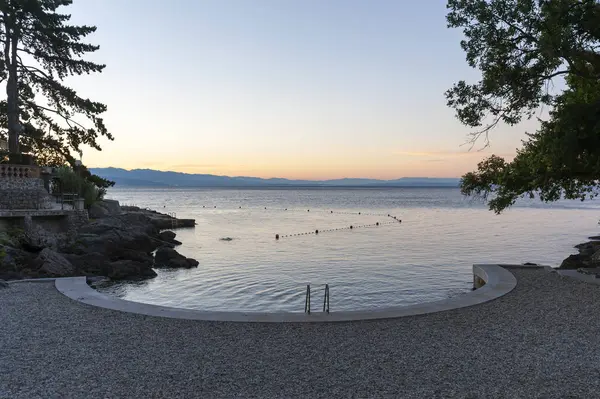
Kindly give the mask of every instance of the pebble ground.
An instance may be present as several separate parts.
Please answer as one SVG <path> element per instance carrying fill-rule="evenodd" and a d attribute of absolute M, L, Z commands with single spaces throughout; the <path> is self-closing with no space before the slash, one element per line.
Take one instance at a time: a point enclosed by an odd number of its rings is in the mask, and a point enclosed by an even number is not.
<path fill-rule="evenodd" d="M 363 322 L 299 324 L 262 324 L 189 321 L 143 316 L 87 306 L 61 296 L 51 283 L 11 284 L 10 288 L 0 289 L 0 398 L 351 398 L 393 397 L 402 398 L 591 398 L 600 396 L 600 287 L 539 270 L 512 270 L 519 282 L 515 290 L 502 298 L 474 307 L 414 317 Z"/>

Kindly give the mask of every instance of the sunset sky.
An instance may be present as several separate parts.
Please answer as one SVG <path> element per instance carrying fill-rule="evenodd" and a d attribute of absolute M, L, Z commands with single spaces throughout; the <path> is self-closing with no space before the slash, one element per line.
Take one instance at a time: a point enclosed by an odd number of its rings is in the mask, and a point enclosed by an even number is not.
<path fill-rule="evenodd" d="M 82 161 L 87 165 L 161 169 L 193 173 L 318 179 L 348 177 L 391 178 L 410 176 L 455 177 L 474 168 L 481 159 L 493 153 L 511 158 L 527 130 L 534 131 L 537 123 L 529 122 L 515 128 L 499 127 L 491 135 L 491 147 L 480 153 L 461 146 L 470 130 L 454 119 L 453 111 L 446 107 L 443 92 L 459 79 L 476 80 L 479 74 L 467 66 L 460 46 L 461 32 L 445 28 L 446 1 L 322 0 L 76 0 L 68 9 L 74 22 L 98 26 L 98 31 L 89 40 L 102 48 L 89 58 L 108 65 L 104 73 L 70 79 L 70 83 L 83 95 L 108 104 L 105 120 L 116 141 L 102 141 L 103 151 L 85 150 Z"/>

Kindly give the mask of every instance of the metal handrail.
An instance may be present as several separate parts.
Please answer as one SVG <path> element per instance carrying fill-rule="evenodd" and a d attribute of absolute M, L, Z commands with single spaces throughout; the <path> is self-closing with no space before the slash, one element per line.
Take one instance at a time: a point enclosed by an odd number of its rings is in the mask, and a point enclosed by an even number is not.
<path fill-rule="evenodd" d="M 327 283 L 325 286 L 324 300 L 323 307 L 323 312 L 325 312 L 329 313 L 329 286 Z"/>
<path fill-rule="evenodd" d="M 307 288 L 305 302 L 305 313 L 310 314 L 311 310 L 310 309 L 310 284 L 307 284 Z"/>
<path fill-rule="evenodd" d="M 323 312 L 330 313 L 330 291 L 329 286 L 330 285 L 326 284 L 324 293 Z M 310 284 L 307 284 L 305 300 L 305 310 L 304 308 L 305 313 L 310 314 L 311 312 L 311 291 Z"/>

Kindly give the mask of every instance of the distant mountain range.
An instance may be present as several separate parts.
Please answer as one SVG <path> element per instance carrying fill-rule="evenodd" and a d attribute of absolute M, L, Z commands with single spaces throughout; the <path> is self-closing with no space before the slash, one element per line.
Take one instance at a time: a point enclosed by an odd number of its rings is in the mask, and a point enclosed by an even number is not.
<path fill-rule="evenodd" d="M 113 181 L 119 186 L 154 187 L 282 187 L 286 186 L 295 187 L 458 187 L 460 178 L 452 178 L 405 177 L 393 180 L 385 180 L 358 178 L 350 178 L 327 180 L 293 180 L 281 178 L 275 178 L 265 179 L 253 177 L 234 177 L 205 174 L 192 174 L 168 171 L 161 171 L 149 169 L 139 169 L 127 170 L 119 168 L 107 167 L 109 168 L 89 168 L 92 173 Z"/>

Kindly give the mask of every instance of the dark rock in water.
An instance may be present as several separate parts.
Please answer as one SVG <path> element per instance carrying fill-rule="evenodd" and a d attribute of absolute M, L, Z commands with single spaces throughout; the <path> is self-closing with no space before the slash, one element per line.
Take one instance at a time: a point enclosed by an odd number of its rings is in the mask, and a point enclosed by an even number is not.
<path fill-rule="evenodd" d="M 166 230 L 167 231 L 163 231 L 159 234 L 159 238 L 162 240 L 166 241 L 170 241 L 175 239 L 176 235 L 177 234 L 172 231 Z"/>
<path fill-rule="evenodd" d="M 44 248 L 40 253 L 38 257 L 42 264 L 40 270 L 49 275 L 59 277 L 63 277 L 72 276 L 76 273 L 76 268 L 62 255 L 54 251 L 49 248 Z"/>
<path fill-rule="evenodd" d="M 146 264 L 130 260 L 118 260 L 109 264 L 108 268 L 107 277 L 116 280 L 130 279 L 147 278 L 157 277 L 156 272 Z"/>
<path fill-rule="evenodd" d="M 564 259 L 559 268 L 560 269 L 576 269 L 584 267 L 587 267 L 587 264 L 588 258 L 579 254 L 574 254 Z"/>
<path fill-rule="evenodd" d="M 146 264 L 151 268 L 154 262 L 154 259 L 151 254 L 143 252 L 125 248 L 125 249 L 118 250 L 113 253 L 111 257 L 111 261 L 124 260 L 130 260 Z"/>
<path fill-rule="evenodd" d="M 176 233 L 166 230 L 168 231 L 162 231 L 159 235 L 159 239 L 167 243 L 174 245 L 179 245 L 183 244 L 180 241 L 176 240 L 175 241 Z"/>
<path fill-rule="evenodd" d="M 222 241 L 231 241 L 234 239 L 230 237 L 224 237 L 219 239 Z"/>
<path fill-rule="evenodd" d="M 195 259 L 187 258 L 168 246 L 163 246 L 158 248 L 155 255 L 155 267 L 178 268 L 189 268 L 198 266 L 198 263 Z"/>
<path fill-rule="evenodd" d="M 600 236 L 590 236 L 592 237 L 588 237 L 588 239 L 593 240 L 600 240 Z"/>
<path fill-rule="evenodd" d="M 574 247 L 578 249 L 581 255 L 590 256 L 599 250 L 600 250 L 600 241 L 590 241 L 588 242 L 579 244 Z"/>
<path fill-rule="evenodd" d="M 87 278 L 86 276 L 86 281 L 88 284 L 89 285 L 93 286 L 101 283 L 110 281 L 107 277 L 103 276 L 88 276 Z"/>
<path fill-rule="evenodd" d="M 121 250 L 120 255 L 112 258 L 103 253 L 98 252 L 80 255 L 65 255 L 77 268 L 80 274 L 96 276 L 104 276 L 114 280 L 149 278 L 155 277 L 156 273 L 152 268 L 153 264 L 153 260 L 152 256 L 138 251 Z"/>
<path fill-rule="evenodd" d="M 538 264 L 529 262 L 527 262 L 522 265 L 525 265 L 538 266 Z"/>

